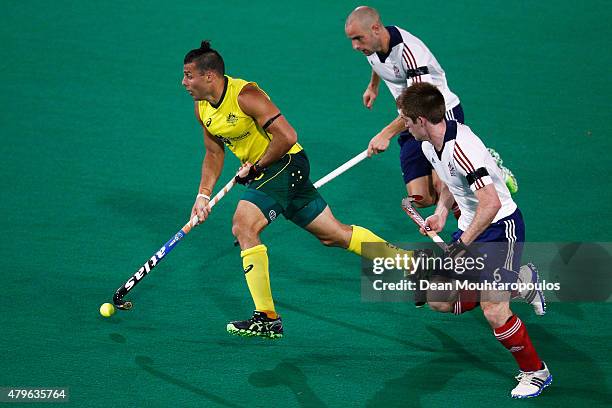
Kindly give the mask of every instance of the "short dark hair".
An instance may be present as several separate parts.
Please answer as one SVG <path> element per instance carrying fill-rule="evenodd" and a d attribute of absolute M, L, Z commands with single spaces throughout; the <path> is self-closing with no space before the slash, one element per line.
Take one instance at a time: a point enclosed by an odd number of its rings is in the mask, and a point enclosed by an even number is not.
<path fill-rule="evenodd" d="M 430 122 L 434 124 L 439 123 L 444 119 L 446 109 L 444 98 L 442 94 L 437 87 L 429 83 L 421 82 L 412 85 L 403 91 L 396 101 L 398 107 L 404 116 L 410 118 L 414 123 L 420 117 L 424 117 Z"/>
<path fill-rule="evenodd" d="M 223 58 L 221 56 L 218 52 L 210 47 L 210 42 L 207 40 L 203 40 L 199 48 L 189 51 L 184 58 L 184 64 L 187 64 L 195 62 L 197 69 L 201 72 L 212 70 L 218 73 L 222 76 L 225 74 L 225 70 Z"/>

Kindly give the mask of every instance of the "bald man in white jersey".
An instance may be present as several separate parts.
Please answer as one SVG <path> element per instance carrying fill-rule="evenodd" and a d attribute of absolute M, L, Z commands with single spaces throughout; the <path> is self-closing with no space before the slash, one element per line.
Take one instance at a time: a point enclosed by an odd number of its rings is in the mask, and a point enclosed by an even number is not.
<path fill-rule="evenodd" d="M 437 87 L 428 83 L 417 83 L 402 92 L 397 101 L 403 121 L 416 140 L 422 141 L 422 151 L 442 181 L 439 200 L 434 213 L 424 221 L 433 231 L 441 232 L 452 205 L 455 201 L 460 208 L 459 230 L 453 234 L 453 241 L 449 246 L 447 256 L 455 260 L 469 254 L 477 243 L 488 243 L 477 245 L 491 268 L 478 277 L 483 282 L 509 282 L 517 279 L 512 267 L 520 264 L 522 245 L 525 239 L 525 229 L 522 215 L 503 181 L 502 174 L 481 140 L 466 126 L 456 121 L 445 118 L 445 99 Z M 545 363 L 539 358 L 523 323 L 510 309 L 508 292 L 482 292 L 480 294 L 480 303 L 458 299 L 451 301 L 428 298 L 429 307 L 436 311 L 461 313 L 480 306 L 497 339 L 515 358 L 520 368 L 519 383 L 510 393 L 513 398 L 535 397 L 552 382 L 552 377 Z M 544 298 L 541 290 L 536 289 L 527 297 L 537 314 L 545 314 Z M 537 271 L 532 270 L 532 282 L 538 283 Z"/>
<path fill-rule="evenodd" d="M 370 109 L 378 95 L 380 80 L 382 78 L 395 100 L 405 88 L 415 83 L 428 82 L 438 87 L 445 99 L 445 117 L 464 124 L 464 113 L 457 95 L 452 92 L 448 86 L 445 73 L 435 57 L 422 41 L 408 32 L 396 26 L 384 26 L 377 11 L 371 7 L 359 6 L 348 16 L 345 26 L 346 35 L 350 38 L 354 49 L 365 54 L 372 69 L 371 79 L 363 96 L 363 104 Z M 399 115 L 370 140 L 368 147 L 369 155 L 377 154 L 386 150 L 392 138 L 399 134 L 400 154 L 400 162 L 404 181 L 409 195 L 417 198 L 414 204 L 419 207 L 427 207 L 436 203 L 439 191 L 439 180 L 421 151 L 420 144 L 405 127 Z M 502 169 L 506 183 L 513 193 L 518 190 L 518 185 L 510 170 L 501 167 L 501 159 L 497 153 L 492 152 Z M 459 212 L 455 210 L 455 215 L 459 217 Z"/>

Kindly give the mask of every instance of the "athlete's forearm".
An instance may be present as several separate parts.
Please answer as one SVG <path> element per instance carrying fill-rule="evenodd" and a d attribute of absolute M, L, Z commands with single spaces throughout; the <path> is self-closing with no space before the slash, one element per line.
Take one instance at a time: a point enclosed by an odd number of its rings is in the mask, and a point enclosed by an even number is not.
<path fill-rule="evenodd" d="M 489 227 L 497 212 L 497 209 L 493 209 L 486 207 L 478 206 L 474 218 L 472 222 L 465 232 L 462 234 L 461 239 L 467 246 L 474 241 L 477 237 Z"/>
<path fill-rule="evenodd" d="M 475 192 L 479 202 L 476 210 L 474 218 L 469 226 L 462 235 L 461 240 L 467 245 L 471 243 L 482 233 L 487 229 L 495 218 L 501 206 L 497 193 L 492 183 Z"/>
<path fill-rule="evenodd" d="M 258 161 L 257 163 L 261 168 L 266 167 L 277 161 L 283 157 L 293 146 L 297 142 L 291 138 L 273 135 L 273 137 L 270 143 L 264 153 Z"/>
<path fill-rule="evenodd" d="M 434 213 L 440 217 L 445 221 L 448 216 L 450 208 L 451 209 L 454 202 L 455 201 L 453 196 L 446 185 L 447 184 L 441 183 L 442 185 L 437 205 Z"/>
<path fill-rule="evenodd" d="M 406 129 L 405 123 L 402 118 L 398 116 L 384 128 L 380 132 L 381 135 L 389 140 L 396 136 L 398 134 Z"/>
<path fill-rule="evenodd" d="M 368 86 L 369 87 L 373 90 L 376 91 L 378 91 L 379 86 L 380 82 L 380 78 L 377 73 L 373 70 L 372 70 L 370 82 Z"/>
<path fill-rule="evenodd" d="M 207 151 L 202 163 L 201 178 L 198 192 L 210 196 L 219 177 L 222 171 L 224 159 L 224 152 L 211 152 Z"/>

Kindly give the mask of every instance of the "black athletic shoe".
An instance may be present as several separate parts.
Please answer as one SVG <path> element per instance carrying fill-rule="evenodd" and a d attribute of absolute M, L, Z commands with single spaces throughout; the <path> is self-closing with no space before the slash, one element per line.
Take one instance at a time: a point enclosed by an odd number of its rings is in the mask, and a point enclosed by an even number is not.
<path fill-rule="evenodd" d="M 233 321 L 227 324 L 227 331 L 232 334 L 242 336 L 259 336 L 274 339 L 278 339 L 283 337 L 283 329 L 282 320 L 280 316 L 275 319 L 271 319 L 263 312 L 255 310 L 251 319 L 240 321 Z"/>

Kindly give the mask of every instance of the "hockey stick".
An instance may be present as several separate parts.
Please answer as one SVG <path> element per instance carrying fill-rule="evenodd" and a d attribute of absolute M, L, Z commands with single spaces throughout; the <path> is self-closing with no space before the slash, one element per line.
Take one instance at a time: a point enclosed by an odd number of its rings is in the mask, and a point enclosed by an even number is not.
<path fill-rule="evenodd" d="M 314 183 L 314 187 L 318 189 L 319 188 L 327 183 L 345 172 L 368 157 L 367 154 L 367 149 L 362 152 L 331 172 Z"/>
<path fill-rule="evenodd" d="M 442 249 L 445 251 L 447 250 L 447 246 L 443 239 L 425 223 L 425 221 L 423 218 L 412 205 L 411 202 L 417 200 L 419 196 L 410 196 L 402 199 L 402 207 L 408 216 L 413 220 L 416 225 L 425 230 L 426 234 Z"/>
<path fill-rule="evenodd" d="M 130 301 L 124 301 L 123 297 L 151 271 L 180 241 L 185 236 L 192 230 L 192 228 L 198 225 L 198 217 L 195 216 L 187 223 L 168 241 L 141 267 L 116 291 L 113 297 L 113 303 L 118 309 L 127 310 L 131 309 L 134 304 Z M 234 176 L 214 197 L 209 204 L 210 209 L 219 202 L 232 188 L 236 182 Z"/>

